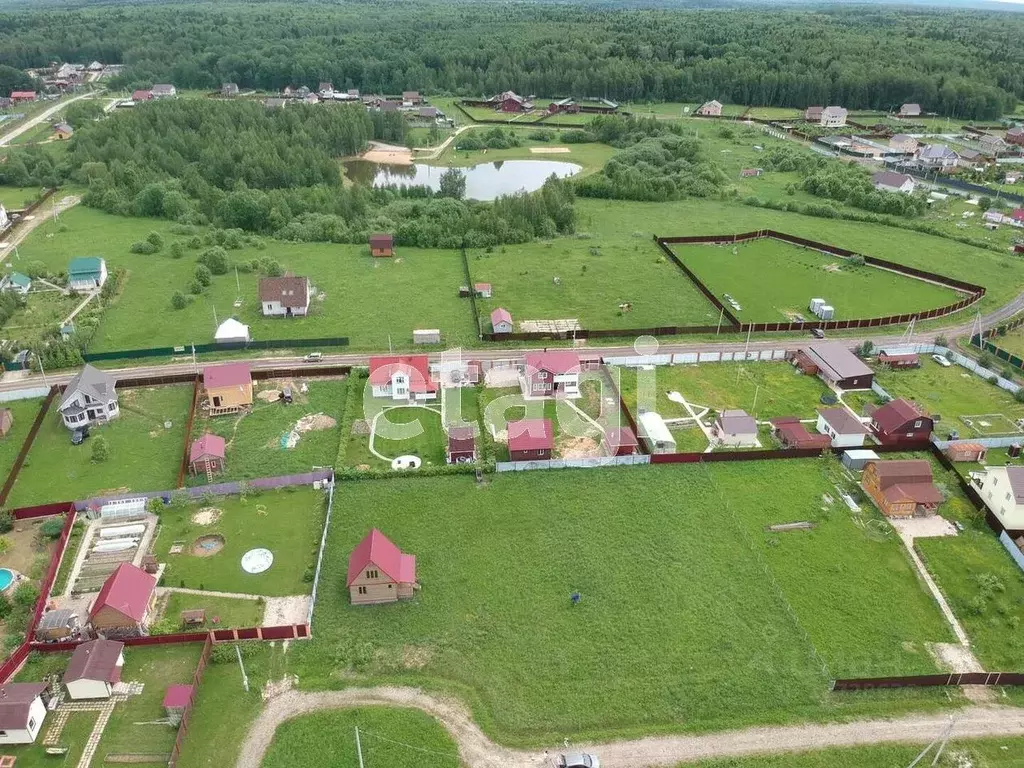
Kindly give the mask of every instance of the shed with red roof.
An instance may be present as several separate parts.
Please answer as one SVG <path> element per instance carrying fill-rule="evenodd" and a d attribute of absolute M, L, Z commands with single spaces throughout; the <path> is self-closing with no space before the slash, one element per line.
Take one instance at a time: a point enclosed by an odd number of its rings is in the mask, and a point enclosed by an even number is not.
<path fill-rule="evenodd" d="M 632 429 L 627 426 L 616 427 L 608 428 L 605 432 L 603 439 L 604 446 L 609 456 L 626 456 L 635 454 L 640 452 L 638 439 Z"/>
<path fill-rule="evenodd" d="M 223 471 L 226 445 L 223 437 L 211 433 L 207 433 L 190 443 L 189 467 L 191 474 L 207 474 Z"/>
<path fill-rule="evenodd" d="M 780 417 L 769 420 L 773 428 L 773 434 L 779 441 L 783 448 L 825 450 L 832 446 L 832 438 L 826 434 L 811 433 L 803 423 L 796 417 Z"/>
<path fill-rule="evenodd" d="M 447 458 L 449 464 L 468 463 L 476 460 L 475 436 L 472 426 L 451 427 L 448 432 L 448 439 Z"/>
<path fill-rule="evenodd" d="M 133 92 L 131 102 L 140 102 L 149 101 L 153 99 L 152 91 L 145 89 L 138 89 Z"/>
<path fill-rule="evenodd" d="M 250 366 L 246 363 L 231 363 L 222 365 L 204 367 L 203 373 L 203 383 L 208 397 L 211 415 L 234 412 L 243 407 L 251 406 L 253 401 L 253 391 Z"/>
<path fill-rule="evenodd" d="M 150 610 L 155 594 L 156 579 L 131 563 L 123 562 L 105 581 L 89 612 L 90 623 L 94 631 L 102 635 L 132 636 L 144 634 L 148 623 Z"/>
<path fill-rule="evenodd" d="M 416 580 L 416 559 L 414 555 L 404 553 L 381 532 L 374 527 L 351 553 L 348 564 L 346 585 L 353 605 L 395 602 L 400 599 L 410 598 L 418 587 Z"/>
<path fill-rule="evenodd" d="M 512 333 L 514 329 L 512 315 L 506 308 L 498 307 L 492 311 L 490 316 L 492 328 L 492 332 L 496 334 L 503 333 Z"/>
<path fill-rule="evenodd" d="M 382 233 L 374 233 L 369 236 L 369 245 L 372 257 L 390 257 L 394 255 L 393 238 L 392 234 Z"/>
<path fill-rule="evenodd" d="M 509 422 L 507 426 L 508 436 L 508 448 L 511 461 L 551 460 L 554 445 L 552 421 L 545 419 L 524 419 L 519 421 Z"/>
<path fill-rule="evenodd" d="M 861 483 L 864 490 L 875 501 L 882 513 L 889 517 L 904 518 L 915 516 L 926 516 L 934 514 L 943 500 L 942 494 L 934 484 L 931 466 L 927 460 L 882 460 L 867 462 Z"/>
<path fill-rule="evenodd" d="M 883 351 L 878 354 L 877 360 L 880 364 L 888 366 L 893 369 L 920 368 L 920 356 L 914 353 L 900 354 L 891 354 Z"/>
<path fill-rule="evenodd" d="M 37 95 L 35 91 L 12 91 L 10 97 L 12 103 L 16 103 L 35 102 Z"/>
<path fill-rule="evenodd" d="M 162 703 L 165 712 L 173 725 L 179 725 L 185 710 L 191 701 L 194 693 L 194 689 L 192 685 L 184 684 L 175 684 L 168 687 Z"/>
<path fill-rule="evenodd" d="M 123 653 L 124 643 L 112 640 L 99 639 L 79 644 L 74 651 L 63 676 L 63 682 L 71 699 L 105 699 L 110 697 L 114 684 L 120 681 L 123 668 L 125 662 Z"/>

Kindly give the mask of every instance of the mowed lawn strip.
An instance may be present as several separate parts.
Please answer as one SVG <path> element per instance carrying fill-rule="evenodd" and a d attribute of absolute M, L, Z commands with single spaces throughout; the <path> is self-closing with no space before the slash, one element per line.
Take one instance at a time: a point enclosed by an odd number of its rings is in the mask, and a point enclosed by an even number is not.
<path fill-rule="evenodd" d="M 159 631 L 153 634 L 168 634 L 183 631 L 197 631 L 205 629 L 232 628 L 244 628 L 261 626 L 264 608 L 255 600 L 243 598 L 229 598 L 187 593 L 170 592 L 163 606 L 162 620 L 157 623 L 156 627 Z M 181 613 L 187 610 L 206 610 L 206 621 L 200 625 L 184 625 L 181 621 Z"/>
<path fill-rule="evenodd" d="M 41 397 L 0 403 L 0 407 L 12 410 L 13 424 L 7 435 L 0 439 L 0 483 L 6 480 L 20 451 L 43 402 Z"/>
<path fill-rule="evenodd" d="M 787 321 L 790 312 L 813 318 L 808 307 L 811 298 L 820 297 L 835 308 L 835 319 L 871 318 L 931 309 L 955 302 L 960 298 L 954 290 L 866 265 L 857 266 L 844 259 L 773 239 L 765 238 L 734 245 L 672 245 L 673 252 L 718 296 L 729 293 L 743 308 L 735 313 L 741 321 L 774 322 Z"/>
<path fill-rule="evenodd" d="M 432 403 L 425 407 L 415 406 L 385 407 L 382 414 L 374 419 L 373 413 L 366 421 L 367 430 L 374 429 L 373 449 L 387 460 L 381 459 L 370 450 L 371 434 L 352 434 L 348 436 L 349 444 L 346 457 L 350 466 L 390 469 L 392 460 L 400 456 L 411 455 L 418 456 L 425 466 L 440 466 L 446 464 L 447 446 L 447 434 L 441 424 L 440 403 Z"/>
<path fill-rule="evenodd" d="M 720 411 L 726 409 L 744 409 L 761 420 L 785 416 L 796 416 L 806 420 L 816 418 L 817 407 L 825 407 L 819 398 L 830 391 L 818 377 L 804 375 L 785 361 L 742 363 L 727 362 L 686 365 L 656 366 L 652 371 L 623 367 L 617 368 L 623 399 L 634 415 L 638 413 L 638 385 L 644 392 L 656 394 L 654 404 L 643 403 L 647 408 L 656 411 L 664 418 L 688 417 L 688 412 L 682 404 L 668 397 L 668 392 L 677 392 L 700 413 L 705 407 Z"/>
<path fill-rule="evenodd" d="M 181 311 L 170 308 L 174 290 L 187 291 L 201 250 L 188 250 L 180 260 L 169 256 L 172 242 L 189 240 L 189 235 L 175 235 L 167 221 L 116 216 L 79 206 L 61 215 L 60 229 L 46 223 L 33 232 L 20 248 L 23 259 L 40 260 L 55 272 L 65 270 L 72 255 L 98 255 L 106 258 L 109 270 L 124 266 L 129 274 L 121 294 L 105 314 L 90 346 L 90 351 L 108 351 L 213 342 L 215 309 L 219 320 L 232 316 L 249 325 L 252 338 L 260 340 L 335 337 L 348 337 L 353 348 L 385 349 L 390 335 L 394 344 L 411 344 L 413 328 L 440 328 L 446 343 L 467 343 L 477 336 L 468 303 L 457 298 L 458 286 L 465 282 L 457 251 L 399 248 L 393 259 L 372 259 L 366 245 L 302 244 L 268 240 L 264 251 L 250 247 L 227 252 L 232 263 L 267 257 L 278 261 L 287 273 L 308 277 L 324 298 L 312 298 L 309 317 L 288 319 L 263 317 L 258 295 L 259 273 L 251 273 L 229 274 L 214 277 L 210 287 Z M 150 256 L 129 253 L 131 243 L 145 238 L 152 230 L 164 235 L 164 250 Z M 195 228 L 200 237 L 207 230 Z"/>
<path fill-rule="evenodd" d="M 986 670 L 1019 672 L 1024 658 L 1024 631 L 1020 628 L 1024 620 L 1024 575 L 992 532 L 986 528 L 969 528 L 955 537 L 917 538 L 915 544 L 927 566 L 971 639 L 972 649 Z"/>
<path fill-rule="evenodd" d="M 187 416 L 193 389 L 185 384 L 156 387 L 118 389 L 120 415 L 105 425 L 92 427 L 89 438 L 81 445 L 71 445 L 71 432 L 63 424 L 58 410 L 59 398 L 55 399 L 46 417 L 10 496 L 9 505 L 15 507 L 61 500 L 79 500 L 98 495 L 172 489 L 175 485 L 180 464 Z M 108 442 L 109 458 L 100 464 L 92 461 L 92 445 L 100 435 Z M 171 422 L 171 428 L 165 428 L 164 422 Z"/>
<path fill-rule="evenodd" d="M 283 384 L 277 381 L 255 382 L 253 410 L 240 414 L 209 418 L 203 410 L 197 410 L 192 433 L 193 440 L 208 432 L 219 435 L 225 439 L 225 470 L 215 475 L 215 481 L 242 480 L 308 472 L 315 466 L 329 466 L 337 455 L 340 433 L 338 424 L 341 420 L 348 388 L 344 380 L 308 380 L 308 393 L 302 393 L 299 388 L 302 379 L 296 377 L 286 383 L 292 387 L 293 402 L 287 406 L 279 400 L 266 401 L 259 398 L 259 392 L 280 391 Z M 300 432 L 298 442 L 291 448 L 283 447 L 282 439 L 295 429 L 301 419 L 320 414 L 334 420 L 334 427 Z M 205 474 L 188 477 L 187 485 L 203 485 L 208 482 Z"/>
<path fill-rule="evenodd" d="M 340 485 L 335 502 L 348 512 L 331 526 L 323 580 L 339 588 L 322 591 L 317 608 L 318 631 L 310 643 L 294 648 L 293 666 L 305 688 L 336 688 L 357 679 L 437 685 L 469 698 L 477 720 L 504 741 L 536 743 L 549 738 L 657 730 L 700 730 L 922 706 L 949 698 L 919 691 L 829 697 L 827 674 L 746 541 L 751 534 L 729 523 L 714 485 L 700 466 L 593 472 L 502 473 L 480 488 L 469 478 L 423 478 Z M 862 615 L 886 624 L 850 634 L 825 653 L 856 653 L 854 660 L 835 659 L 836 668 L 853 667 L 864 673 L 895 668 L 897 662 L 933 670 L 924 655 L 903 650 L 901 643 L 946 638 L 940 620 L 929 617 L 894 541 L 844 557 L 840 549 L 851 545 L 838 534 L 824 537 L 847 572 L 855 565 L 878 570 L 842 589 Z M 416 555 L 421 589 L 411 601 L 371 608 L 351 606 L 343 586 L 348 554 L 371 527 L 378 527 L 403 550 Z M 818 606 L 836 621 L 805 619 L 810 633 L 842 632 L 852 622 L 825 605 L 836 597 L 800 584 L 792 587 L 810 594 L 789 597 L 799 608 Z M 905 617 L 861 605 L 879 598 L 866 588 L 909 577 L 894 589 L 920 603 Z M 770 491 L 802 510 L 820 501 L 823 483 L 812 481 Z M 735 465 L 748 472 L 755 491 L 775 475 L 775 463 Z M 423 515 L 422 499 L 445 498 Z M 574 589 L 582 592 L 582 604 L 573 607 L 569 598 Z M 795 465 L 793 473 L 814 471 L 814 463 Z M 744 503 L 760 503 L 763 491 L 747 495 Z M 835 521 L 844 536 L 852 527 Z"/>
<path fill-rule="evenodd" d="M 687 325 L 716 325 L 719 313 L 672 262 L 647 238 L 636 237 L 613 245 L 598 245 L 587 239 L 561 239 L 545 243 L 501 246 L 490 253 L 480 250 L 468 251 L 470 271 L 474 282 L 490 282 L 494 288 L 491 299 L 476 299 L 482 327 L 490 332 L 490 312 L 500 306 L 510 311 L 517 331 L 522 320 L 578 319 L 583 329 L 624 329 Z"/>
<path fill-rule="evenodd" d="M 33 201 L 37 199 L 43 194 L 43 187 L 22 187 L 0 186 L 0 203 L 9 211 L 23 209 L 29 201 Z M 0 133 L 4 133 L 11 128 L 14 124 L 5 122 L 0 123 Z"/>
<path fill-rule="evenodd" d="M 183 508 L 168 508 L 161 513 L 161 529 L 151 549 L 161 561 L 167 563 L 163 581 L 166 586 L 271 596 L 308 594 L 312 586 L 304 578 L 305 570 L 312 568 L 326 510 L 324 493 L 308 488 L 295 486 L 279 490 L 248 493 L 244 498 L 237 496 L 212 497 Z M 259 574 L 250 574 L 242 570 L 241 557 L 253 548 L 269 548 L 275 559 L 270 569 Z M 212 555 L 202 557 L 190 554 L 196 541 L 202 536 L 221 536 L 224 540 L 224 548 Z M 204 525 L 194 522 L 192 517 L 203 508 L 221 512 L 215 523 Z M 167 555 L 170 548 L 175 541 L 184 541 L 185 551 L 177 555 Z"/>
<path fill-rule="evenodd" d="M 335 768 L 361 768 L 356 742 L 355 729 L 359 729 L 363 760 L 366 766 L 387 766 L 391 768 L 457 768 L 461 765 L 456 744 L 437 720 L 419 710 L 379 707 L 363 707 L 352 709 L 317 712 L 300 716 L 283 723 L 278 727 L 261 768 L 306 768 L 309 764 L 310 745 L 315 744 L 325 754 L 331 754 L 331 765 Z"/>
<path fill-rule="evenodd" d="M 77 765 L 97 719 L 97 712 L 72 712 L 63 728 L 59 745 L 68 748 L 68 752 L 60 758 L 47 754 L 46 749 L 42 742 L 44 736 L 51 725 L 49 718 L 53 717 L 52 712 L 44 723 L 35 743 L 30 745 L 4 745 L 3 754 L 15 756 L 17 768 L 51 768 L 56 765 Z M 37 679 L 26 682 L 38 682 Z"/>
<path fill-rule="evenodd" d="M 980 435 L 1011 432 L 1016 431 L 1012 422 L 1024 416 L 1024 403 L 1018 403 L 1011 393 L 989 383 L 979 376 L 959 366 L 942 367 L 926 356 L 921 356 L 921 368 L 900 371 L 877 369 L 876 380 L 891 396 L 910 399 L 921 405 L 927 413 L 943 417 L 936 427 L 939 431 L 957 430 L 965 437 L 973 436 L 975 430 L 980 430 Z M 972 419 L 975 427 L 969 427 L 963 422 L 962 417 L 992 416 L 1000 413 L 1006 418 L 989 420 L 990 426 L 981 425 L 978 418 Z"/>

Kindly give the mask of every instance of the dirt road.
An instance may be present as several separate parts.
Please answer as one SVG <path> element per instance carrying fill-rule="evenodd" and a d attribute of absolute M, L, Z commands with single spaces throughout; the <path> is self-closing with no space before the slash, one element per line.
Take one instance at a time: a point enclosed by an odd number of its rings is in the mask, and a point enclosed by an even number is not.
<path fill-rule="evenodd" d="M 720 757 L 792 752 L 883 743 L 929 743 L 947 727 L 950 716 L 939 713 L 907 716 L 896 720 L 870 720 L 847 723 L 755 728 L 696 736 L 663 736 L 598 745 L 573 745 L 573 749 L 597 753 L 606 768 L 647 768 Z M 270 700 L 244 740 L 237 762 L 238 768 L 259 766 L 278 726 L 286 720 L 317 710 L 379 705 L 419 709 L 436 718 L 455 740 L 462 762 L 470 768 L 536 768 L 549 765 L 546 753 L 509 749 L 493 743 L 472 720 L 467 710 L 458 702 L 427 695 L 414 688 L 380 687 L 316 693 L 304 693 L 292 690 Z M 1008 707 L 974 707 L 955 712 L 954 739 L 1024 735 L 1024 709 Z M 549 751 L 552 756 L 562 748 L 554 745 Z"/>
<path fill-rule="evenodd" d="M 13 139 L 36 126 L 62 110 L 68 105 L 72 103 L 92 96 L 94 92 L 90 92 L 75 97 L 65 101 L 59 101 L 58 103 L 26 121 L 21 125 L 14 128 L 9 132 L 0 137 L 0 146 L 8 145 Z"/>
<path fill-rule="evenodd" d="M 54 199 L 61 193 L 57 192 L 54 197 L 47 201 L 35 211 L 32 218 L 20 221 L 3 241 L 3 245 L 0 249 L 0 263 L 14 253 L 15 247 L 25 240 L 34 229 L 46 222 L 52 217 L 55 203 L 58 215 L 78 204 L 81 199 L 77 196 L 65 196 L 59 199 L 54 203 Z"/>

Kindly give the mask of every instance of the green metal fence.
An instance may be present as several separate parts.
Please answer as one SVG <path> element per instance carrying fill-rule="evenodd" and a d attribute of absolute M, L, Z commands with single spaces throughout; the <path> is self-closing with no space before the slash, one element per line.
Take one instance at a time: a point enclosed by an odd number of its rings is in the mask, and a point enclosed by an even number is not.
<path fill-rule="evenodd" d="M 350 340 L 346 337 L 330 337 L 324 338 L 252 341 L 246 342 L 191 344 L 181 346 L 85 353 L 82 358 L 87 362 L 189 355 L 225 351 L 236 351 L 309 348 L 326 347 L 347 347 Z"/>

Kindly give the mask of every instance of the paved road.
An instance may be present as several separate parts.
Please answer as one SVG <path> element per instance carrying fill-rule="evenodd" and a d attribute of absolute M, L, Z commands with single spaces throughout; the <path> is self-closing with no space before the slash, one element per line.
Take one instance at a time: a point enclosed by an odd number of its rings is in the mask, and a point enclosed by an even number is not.
<path fill-rule="evenodd" d="M 0 137 L 0 146 L 8 145 L 12 140 L 64 109 L 68 105 L 74 102 L 93 96 L 94 92 L 89 92 L 64 101 L 60 101 L 56 104 L 37 115 L 29 119 L 6 134 Z"/>
<path fill-rule="evenodd" d="M 841 724 L 819 724 L 754 728 L 695 736 L 663 736 L 595 745 L 573 745 L 571 749 L 596 752 L 605 768 L 646 768 L 650 766 L 674 766 L 680 763 L 722 757 L 795 752 L 885 743 L 927 744 L 944 732 L 949 724 L 948 714 L 916 714 L 893 720 L 867 720 Z M 484 734 L 459 702 L 434 697 L 412 688 L 380 687 L 316 693 L 291 690 L 269 700 L 247 735 L 236 764 L 240 768 L 260 765 L 278 726 L 286 720 L 317 710 L 379 705 L 418 709 L 436 718 L 455 740 L 461 761 L 470 768 L 551 768 L 550 758 L 564 749 L 556 744 L 547 752 L 517 751 L 495 744 Z M 955 712 L 954 739 L 1024 735 L 1024 709 L 1007 707 L 974 707 Z M 363 737 L 372 741 L 372 733 Z"/>

